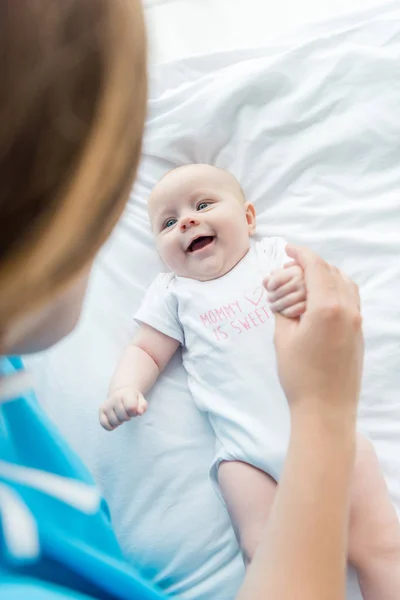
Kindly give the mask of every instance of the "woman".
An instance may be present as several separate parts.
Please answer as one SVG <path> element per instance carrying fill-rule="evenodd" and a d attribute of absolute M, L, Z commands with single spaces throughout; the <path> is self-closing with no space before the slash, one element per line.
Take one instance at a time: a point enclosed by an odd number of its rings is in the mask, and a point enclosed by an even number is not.
<path fill-rule="evenodd" d="M 0 108 L 0 352 L 0 531 L 0 596 L 8 598 L 97 598 L 156 599 L 162 596 L 125 564 L 109 523 L 108 513 L 84 467 L 43 414 L 31 390 L 29 377 L 16 355 L 47 348 L 72 330 L 79 316 L 91 262 L 121 214 L 134 178 L 140 155 L 146 104 L 146 54 L 143 18 L 139 0 L 21 0 L 14 2 L 0 1 L 0 54 L 2 81 Z M 354 285 L 308 250 L 291 248 L 292 257 L 304 268 L 309 297 L 306 315 L 298 322 L 277 318 L 276 345 L 280 378 L 291 407 L 293 426 L 288 458 L 269 525 L 238 598 L 307 600 L 344 598 L 347 510 L 350 475 L 354 459 L 355 421 L 362 361 L 362 341 L 358 294 Z M 307 497 L 303 484 L 307 470 Z"/>

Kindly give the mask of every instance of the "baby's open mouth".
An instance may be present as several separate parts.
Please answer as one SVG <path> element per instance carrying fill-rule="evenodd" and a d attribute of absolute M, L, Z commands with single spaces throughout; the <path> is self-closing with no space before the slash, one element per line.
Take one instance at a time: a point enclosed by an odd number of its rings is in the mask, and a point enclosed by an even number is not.
<path fill-rule="evenodd" d="M 202 249 L 212 243 L 214 239 L 214 236 L 200 236 L 191 242 L 186 251 L 192 253 Z"/>

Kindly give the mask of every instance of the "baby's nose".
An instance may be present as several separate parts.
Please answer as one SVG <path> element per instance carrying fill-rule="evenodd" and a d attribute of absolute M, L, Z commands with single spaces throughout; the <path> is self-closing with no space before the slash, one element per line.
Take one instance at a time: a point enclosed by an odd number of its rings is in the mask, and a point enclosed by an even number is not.
<path fill-rule="evenodd" d="M 186 217 L 181 220 L 180 228 L 182 232 L 190 228 L 191 227 L 197 226 L 199 223 L 197 219 L 193 217 Z"/>

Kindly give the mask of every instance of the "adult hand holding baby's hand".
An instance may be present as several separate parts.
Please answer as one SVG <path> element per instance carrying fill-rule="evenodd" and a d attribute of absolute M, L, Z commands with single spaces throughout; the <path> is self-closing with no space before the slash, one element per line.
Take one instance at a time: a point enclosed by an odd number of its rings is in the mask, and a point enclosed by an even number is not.
<path fill-rule="evenodd" d="M 268 292 L 268 298 L 271 310 L 275 313 L 279 313 L 286 317 L 295 318 L 299 317 L 304 313 L 306 306 L 306 294 L 303 270 L 298 264 L 290 263 L 281 268 L 274 271 L 264 282 L 266 288 Z"/>
<path fill-rule="evenodd" d="M 350 413 L 355 421 L 363 363 L 363 340 L 358 287 L 336 268 L 328 264 L 308 249 L 288 246 L 287 253 L 303 270 L 307 296 L 306 310 L 300 319 L 287 318 L 278 313 L 276 319 L 275 343 L 280 381 L 293 411 L 305 406 L 308 414 L 318 414 L 328 418 L 344 414 L 347 420 Z"/>
<path fill-rule="evenodd" d="M 99 412 L 99 417 L 100 423 L 104 429 L 110 432 L 133 417 L 141 416 L 147 411 L 147 402 L 141 392 L 132 386 L 125 386 L 112 392 L 107 400 L 101 406 Z"/>

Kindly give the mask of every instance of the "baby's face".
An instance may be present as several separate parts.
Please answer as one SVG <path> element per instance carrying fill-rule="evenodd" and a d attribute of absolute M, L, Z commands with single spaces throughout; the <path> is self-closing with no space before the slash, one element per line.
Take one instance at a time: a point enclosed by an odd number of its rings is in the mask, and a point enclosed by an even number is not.
<path fill-rule="evenodd" d="M 245 201 L 240 186 L 232 175 L 225 171 L 208 165 L 191 165 L 172 172 L 160 181 L 154 189 L 149 200 L 149 214 L 159 253 L 166 265 L 177 275 L 203 281 L 214 279 L 222 276 L 232 269 L 243 257 L 249 249 L 249 238 L 255 230 L 255 211 L 253 205 Z"/>

